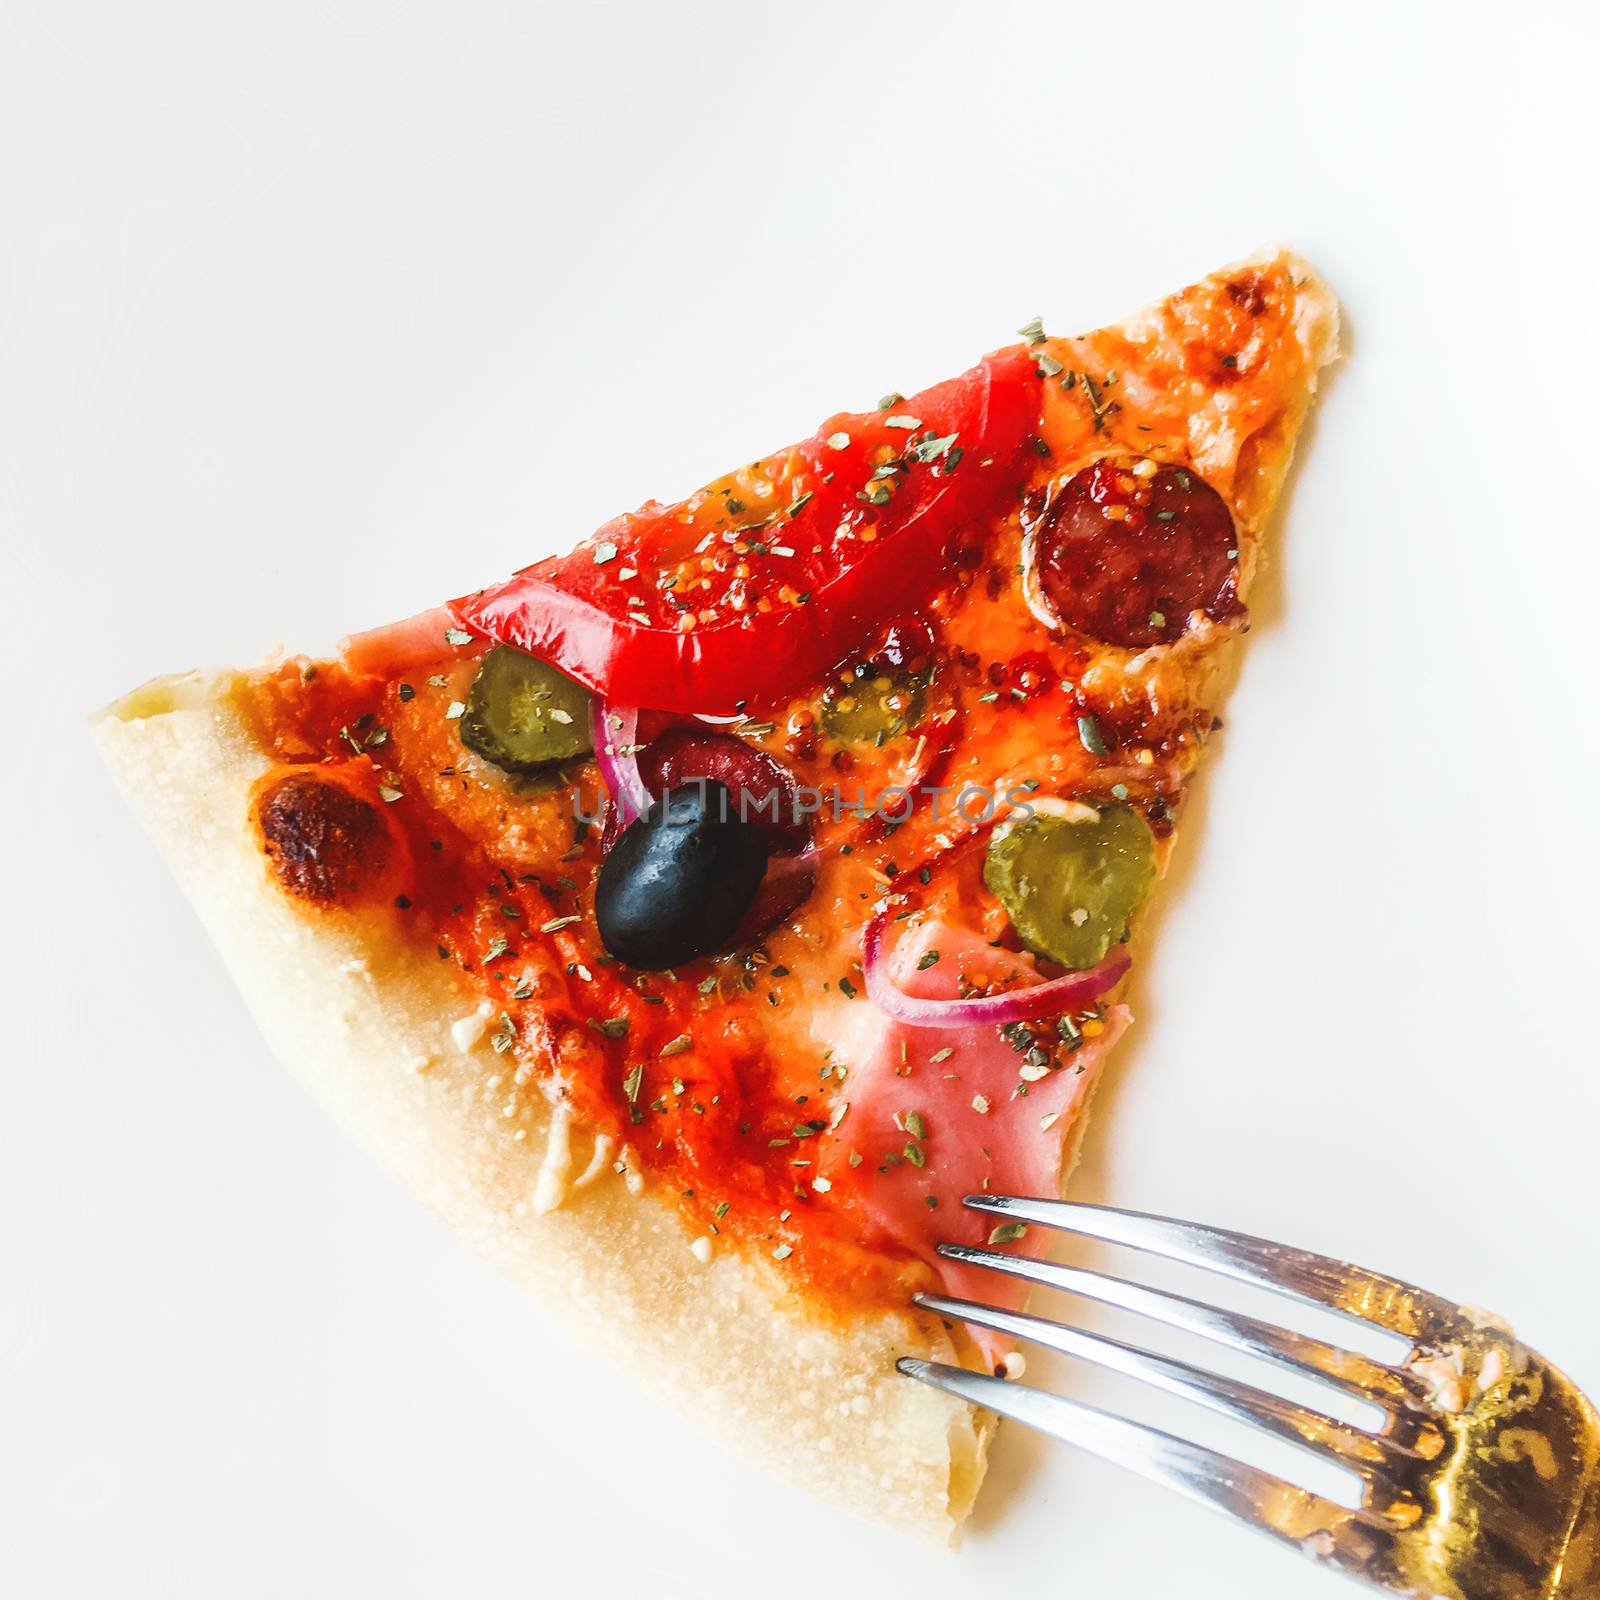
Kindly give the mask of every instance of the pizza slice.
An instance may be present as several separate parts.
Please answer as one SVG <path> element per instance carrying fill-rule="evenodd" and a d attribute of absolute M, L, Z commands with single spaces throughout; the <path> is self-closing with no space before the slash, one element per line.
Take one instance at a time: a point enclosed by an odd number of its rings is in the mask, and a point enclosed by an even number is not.
<path fill-rule="evenodd" d="M 1273 252 L 1226 269 L 1120 325 L 1070 339 L 1033 326 L 959 378 L 852 414 L 686 498 L 620 516 L 573 550 L 399 625 L 352 636 L 333 657 L 151 682 L 96 719 L 104 754 L 205 919 L 277 1052 L 382 1161 L 570 1327 L 755 1456 L 830 1499 L 940 1538 L 960 1525 L 980 1484 L 991 1420 L 893 1370 L 903 1353 L 1018 1370 L 1006 1344 L 912 1308 L 916 1289 L 1005 1293 L 935 1253 L 939 1239 L 1025 1250 L 1028 1242 L 962 1208 L 965 1192 L 1054 1192 L 1110 1049 L 1126 1027 L 1130 929 L 1169 854 L 1188 779 L 1212 726 L 1226 648 L 1244 630 L 1261 537 L 1337 325 L 1333 301 L 1301 261 Z"/>

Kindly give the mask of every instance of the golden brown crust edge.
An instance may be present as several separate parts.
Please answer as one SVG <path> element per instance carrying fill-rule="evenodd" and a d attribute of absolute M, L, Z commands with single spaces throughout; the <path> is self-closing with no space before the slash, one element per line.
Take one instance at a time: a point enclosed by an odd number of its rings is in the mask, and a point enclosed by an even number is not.
<path fill-rule="evenodd" d="M 553 1119 L 543 1100 L 508 1120 L 488 1047 L 463 1054 L 449 1029 L 478 1002 L 447 963 L 421 960 L 387 913 L 307 915 L 276 890 L 249 830 L 249 790 L 267 764 L 232 703 L 233 674 L 158 679 L 98 714 L 93 731 L 108 765 L 194 904 L 277 1055 L 375 1157 L 587 1346 L 594 1347 L 747 1456 L 810 1492 L 928 1539 L 948 1543 L 969 1511 L 981 1479 L 992 1419 L 894 1371 L 899 1354 L 954 1360 L 950 1339 L 935 1319 L 879 1315 L 839 1329 L 806 1314 L 804 1301 L 780 1302 L 765 1267 L 727 1249 L 702 1263 L 680 1216 L 648 1191 L 635 1195 L 609 1167 L 543 1215 L 533 1203 Z M 589 1164 L 590 1142 L 574 1129 L 574 1173 Z"/>
<path fill-rule="evenodd" d="M 1237 515 L 1254 537 L 1250 542 L 1255 560 L 1242 576 L 1241 593 L 1246 599 L 1260 562 L 1262 533 L 1271 520 L 1290 469 L 1304 421 L 1318 389 L 1320 370 L 1339 358 L 1340 316 L 1337 302 L 1306 261 L 1284 246 L 1270 246 L 1210 276 L 1226 277 L 1252 266 L 1286 268 L 1295 286 L 1294 334 L 1305 359 L 1305 382 L 1269 427 L 1248 437 L 1241 449 L 1233 486 L 1233 502 Z"/>

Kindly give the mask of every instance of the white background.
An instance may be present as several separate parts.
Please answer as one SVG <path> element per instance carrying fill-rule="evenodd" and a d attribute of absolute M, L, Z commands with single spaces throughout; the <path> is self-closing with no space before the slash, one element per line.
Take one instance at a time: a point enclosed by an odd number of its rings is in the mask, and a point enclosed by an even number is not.
<path fill-rule="evenodd" d="M 791 1497 L 569 1347 L 329 1127 L 267 1056 L 211 950 L 97 766 L 83 728 L 88 710 L 152 673 L 310 644 L 429 604 L 812 428 L 823 414 L 952 373 L 1036 312 L 1059 332 L 1096 325 L 1275 237 L 1300 246 L 1345 301 L 1349 349 L 1309 432 L 1218 758 L 1198 793 L 1137 1011 L 1088 1146 L 1079 1195 L 1227 1223 L 1348 1255 L 1499 1310 L 1593 1390 L 1600 1390 L 1595 1241 L 1600 1084 L 1594 1031 L 1597 525 L 1593 14 L 1589 7 L 1084 5 L 220 4 L 8 0 L 0 11 L 0 632 L 5 691 L 0 1158 L 0 1587 L 17 1596 L 835 1594 L 1332 1597 L 1342 1584 L 1111 1468 L 1012 1433 L 964 1550 L 946 1557 Z M 1080 1395 L 1112 1394 L 1089 1373 L 1045 1373 Z"/>

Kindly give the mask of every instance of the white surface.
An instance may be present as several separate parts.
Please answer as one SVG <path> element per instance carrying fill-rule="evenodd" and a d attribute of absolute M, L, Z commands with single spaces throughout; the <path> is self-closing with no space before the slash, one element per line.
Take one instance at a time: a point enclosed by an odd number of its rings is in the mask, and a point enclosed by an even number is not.
<path fill-rule="evenodd" d="M 10 781 L 3 786 L 6 1107 L 0 1119 L 0 1589 L 18 1596 L 769 1594 L 1323 1596 L 1343 1586 L 1093 1460 L 1007 1436 L 974 1535 L 949 1559 L 785 1495 L 572 1350 L 348 1146 L 268 1059 L 216 959 L 93 760 L 83 714 L 150 673 L 306 643 L 410 611 L 810 428 L 825 413 L 951 373 L 1037 311 L 1056 329 L 1092 326 L 1276 236 L 1296 242 L 1345 300 L 1349 347 L 1312 427 L 1218 759 L 1197 803 L 1130 1039 L 1090 1141 L 1080 1194 L 1246 1227 L 1367 1261 L 1495 1308 L 1598 1391 L 1594 1231 L 1600 1095 L 1593 1030 L 1596 554 L 1592 10 L 1332 5 L 807 5 L 230 6 L 9 0 L 0 31 L 0 561 Z"/>

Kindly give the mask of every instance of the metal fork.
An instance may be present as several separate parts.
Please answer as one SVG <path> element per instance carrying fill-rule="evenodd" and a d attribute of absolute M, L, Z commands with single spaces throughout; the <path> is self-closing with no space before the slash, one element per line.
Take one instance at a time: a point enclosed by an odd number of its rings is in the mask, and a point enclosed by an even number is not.
<path fill-rule="evenodd" d="M 1410 1343 L 1410 1355 L 1391 1364 L 1197 1300 L 1084 1269 L 989 1249 L 941 1244 L 940 1255 L 1133 1312 L 1254 1356 L 1382 1409 L 1384 1423 L 1371 1431 L 1194 1365 L 1041 1317 L 934 1294 L 914 1297 L 933 1312 L 1087 1360 L 1244 1422 L 1335 1462 L 1361 1480 L 1360 1504 L 1352 1508 L 1191 1441 L 1055 1394 L 964 1368 L 905 1357 L 901 1372 L 1127 1467 L 1267 1533 L 1319 1562 L 1393 1593 L 1465 1600 L 1563 1600 L 1600 1596 L 1600 1415 L 1573 1383 L 1492 1317 L 1381 1274 L 1247 1235 L 1108 1207 L 988 1194 L 967 1196 L 965 1205 L 1011 1224 L 1037 1224 L 1185 1262 L 1399 1334 Z"/>

